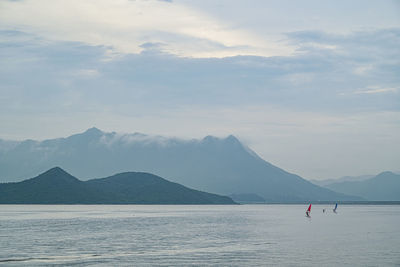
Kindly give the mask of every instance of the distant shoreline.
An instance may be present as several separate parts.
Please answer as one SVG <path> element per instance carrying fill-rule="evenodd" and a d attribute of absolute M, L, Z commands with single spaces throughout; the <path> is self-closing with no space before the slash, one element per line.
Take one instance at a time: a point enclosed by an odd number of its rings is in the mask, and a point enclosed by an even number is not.
<path fill-rule="evenodd" d="M 245 205 L 296 205 L 313 204 L 317 205 L 321 204 L 333 204 L 337 203 L 341 205 L 400 205 L 400 201 L 310 201 L 308 202 L 304 201 L 301 201 L 297 202 L 267 202 L 259 203 L 243 202 L 238 204 Z"/>
<path fill-rule="evenodd" d="M 339 202 L 329 201 L 312 201 L 308 202 L 276 202 L 254 203 L 239 203 L 237 202 L 233 204 L 147 204 L 141 203 L 143 204 L 125 203 L 94 203 L 90 204 L 86 203 L 69 203 L 64 204 L 60 203 L 52 203 L 54 204 L 49 203 L 45 204 L 35 203 L 0 203 L 0 206 L 9 205 L 30 205 L 53 206 L 61 205 L 66 206 L 79 206 L 77 205 L 86 206 L 104 205 L 111 206 L 127 206 L 131 205 L 140 206 L 208 206 L 208 205 L 212 206 L 241 205 L 304 205 L 308 204 L 319 205 L 334 205 L 336 202 L 340 205 L 374 205 L 378 206 L 387 205 L 400 205 L 400 201 L 347 201 L 343 202 L 337 201 Z"/>

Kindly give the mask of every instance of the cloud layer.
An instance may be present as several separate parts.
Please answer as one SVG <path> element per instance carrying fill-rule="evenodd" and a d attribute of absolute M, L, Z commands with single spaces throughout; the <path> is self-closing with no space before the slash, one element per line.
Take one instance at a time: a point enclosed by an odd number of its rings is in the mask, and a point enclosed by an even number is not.
<path fill-rule="evenodd" d="M 79 42 L 94 46 L 99 45 L 108 47 L 117 53 L 140 53 L 144 49 L 142 44 L 151 43 L 160 43 L 163 51 L 174 55 L 190 57 L 225 57 L 239 54 L 271 56 L 288 54 L 293 50 L 282 43 L 274 42 L 260 36 L 235 28 L 230 25 L 206 14 L 183 4 L 168 1 L 142 0 L 136 1 L 120 0 L 114 1 L 100 0 L 82 1 L 40 0 L 39 2 L 31 0 L 23 1 L 6 1 L 1 4 L 1 11 L 0 22 L 4 27 L 37 33 L 48 39 L 63 41 L 72 41 Z"/>

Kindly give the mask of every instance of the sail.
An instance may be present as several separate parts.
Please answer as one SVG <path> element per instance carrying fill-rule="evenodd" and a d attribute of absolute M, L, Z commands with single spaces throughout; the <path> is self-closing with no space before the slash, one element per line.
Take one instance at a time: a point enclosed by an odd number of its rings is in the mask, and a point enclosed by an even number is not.
<path fill-rule="evenodd" d="M 336 214 L 336 212 L 338 204 L 336 202 L 335 207 L 333 210 Z"/>
<path fill-rule="evenodd" d="M 306 212 L 306 216 L 309 217 L 310 217 L 311 208 L 311 204 L 310 204 Z"/>

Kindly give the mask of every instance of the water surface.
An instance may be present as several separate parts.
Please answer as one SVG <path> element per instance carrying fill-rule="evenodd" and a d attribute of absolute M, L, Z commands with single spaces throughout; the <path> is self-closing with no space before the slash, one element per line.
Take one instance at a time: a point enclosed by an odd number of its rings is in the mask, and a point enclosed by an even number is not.
<path fill-rule="evenodd" d="M 340 206 L 337 214 L 332 213 L 332 207 L 328 205 L 313 205 L 311 219 L 305 217 L 306 205 L 234 205 L 230 206 L 186 205 L 9 205 L 0 205 L 0 264 L 12 266 L 35 266 L 58 265 L 95 266 L 189 265 L 258 266 L 273 265 L 298 266 L 400 266 L 400 206 L 346 205 Z M 321 212 L 323 208 L 327 209 L 326 213 Z"/>

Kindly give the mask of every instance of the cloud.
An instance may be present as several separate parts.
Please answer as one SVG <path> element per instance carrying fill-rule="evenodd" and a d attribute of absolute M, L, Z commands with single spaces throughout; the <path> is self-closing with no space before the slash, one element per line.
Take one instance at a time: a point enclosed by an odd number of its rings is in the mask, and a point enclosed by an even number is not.
<path fill-rule="evenodd" d="M 397 88 L 386 88 L 372 87 L 367 88 L 369 89 L 355 91 L 354 94 L 373 94 L 390 93 L 397 93 L 399 89 Z"/>
<path fill-rule="evenodd" d="M 172 108 L 190 103 L 207 106 L 271 105 L 297 110 L 327 112 L 356 112 L 368 110 L 400 110 L 399 97 L 391 88 L 398 88 L 400 67 L 397 57 L 393 57 L 394 51 L 393 40 L 386 40 L 379 45 L 374 40 L 379 36 L 397 36 L 398 30 L 392 30 L 394 34 L 387 34 L 388 30 L 383 30 L 385 34 L 375 31 L 369 32 L 371 43 L 364 42 L 363 46 L 368 50 L 382 49 L 379 55 L 359 53 L 355 43 L 360 33 L 337 37 L 322 33 L 297 33 L 291 42 L 297 43 L 302 51 L 291 56 L 281 57 L 240 56 L 221 58 L 203 58 L 181 57 L 166 52 L 164 43 L 154 42 L 141 43 L 142 52 L 138 54 L 119 55 L 107 61 L 103 60 L 109 48 L 104 46 L 91 46 L 83 43 L 45 40 L 38 36 L 16 31 L 8 31 L 0 32 L 1 48 L 0 77 L 2 81 L 0 90 L 7 97 L 0 99 L 4 110 L 17 109 L 22 106 L 39 110 L 60 107 L 82 109 L 111 109 L 120 112 L 129 112 L 133 105 L 143 108 L 143 112 L 149 109 Z M 337 49 L 324 49 L 303 45 L 310 37 L 313 41 L 336 45 Z M 362 65 L 372 65 L 373 69 L 365 71 L 362 78 L 353 72 L 355 67 Z M 368 32 L 360 34 L 367 37 Z"/>
<path fill-rule="evenodd" d="M 369 64 L 370 65 L 360 65 L 356 67 L 355 67 L 353 72 L 358 75 L 362 76 L 373 70 L 373 66 Z"/>
<path fill-rule="evenodd" d="M 98 70 L 94 69 L 82 69 L 78 71 L 77 70 L 76 75 L 83 77 L 91 78 L 95 78 L 99 76 L 99 74 Z"/>
<path fill-rule="evenodd" d="M 284 168 L 308 177 L 335 176 L 383 170 L 398 165 L 399 121 L 400 101 L 399 97 L 400 71 L 399 42 L 400 28 L 366 30 L 342 34 L 319 31 L 300 31 L 287 34 L 283 42 L 296 48 L 295 52 L 271 57 L 264 38 L 245 38 L 249 34 L 218 20 L 208 20 L 208 16 L 194 9 L 178 5 L 178 10 L 188 8 L 187 18 L 173 8 L 165 10 L 163 5 L 173 6 L 177 4 L 151 1 L 138 3 L 147 14 L 135 26 L 130 17 L 142 16 L 133 12 L 138 6 L 127 6 L 126 1 L 106 2 L 40 2 L 50 5 L 41 12 L 30 0 L 25 3 L 0 3 L 0 27 L 7 30 L 0 31 L 0 120 L 2 137 L 39 138 L 63 136 L 84 130 L 93 125 L 108 131 L 139 132 L 186 137 L 202 137 L 209 134 L 226 136 L 233 133 L 243 139 L 266 159 Z M 175 18 L 169 23 L 164 17 L 167 11 L 183 19 L 179 24 Z M 156 15 L 160 12 L 161 21 L 151 21 L 150 15 Z M 72 21 L 71 13 L 74 5 L 80 7 Z M 112 12 L 104 16 L 103 9 L 109 5 Z M 191 34 L 205 26 L 205 33 Z M 57 10 L 55 3 L 61 3 L 66 8 Z M 19 16 L 17 12 L 26 12 L 32 16 Z M 211 23 L 202 25 L 202 19 Z M 120 17 L 124 23 L 117 24 Z"/>
<path fill-rule="evenodd" d="M 27 0 L 19 2 L 2 1 L 0 11 L 0 24 L 3 29 L 14 29 L 26 32 L 30 32 L 51 40 L 80 42 L 88 45 L 112 47 L 118 53 L 132 53 L 137 54 L 143 51 L 142 43 L 163 43 L 166 52 L 180 56 L 191 57 L 223 57 L 241 54 L 271 56 L 276 55 L 286 55 L 292 52 L 291 48 L 277 41 L 273 41 L 231 26 L 226 23 L 188 6 L 169 1 L 142 0 L 134 1 L 123 0 L 113 1 L 100 0 L 96 1 L 43 0 L 39 1 Z"/>

